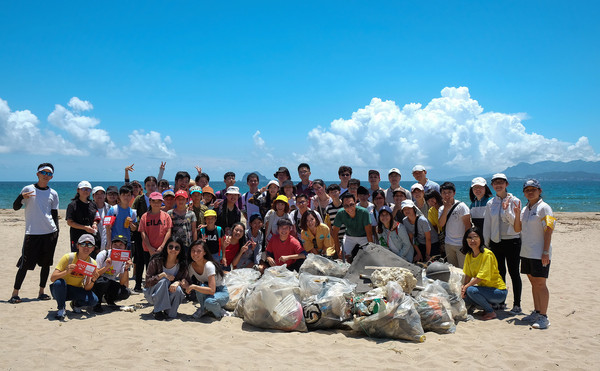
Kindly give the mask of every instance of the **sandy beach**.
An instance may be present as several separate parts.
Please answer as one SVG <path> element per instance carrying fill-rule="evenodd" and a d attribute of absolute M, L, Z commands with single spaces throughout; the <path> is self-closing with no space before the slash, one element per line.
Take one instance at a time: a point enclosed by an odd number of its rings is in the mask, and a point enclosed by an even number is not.
<path fill-rule="evenodd" d="M 307 333 L 270 331 L 255 328 L 234 317 L 225 318 L 220 321 L 205 319 L 198 321 L 191 318 L 196 308 L 192 303 L 182 304 L 177 320 L 157 321 L 151 317 L 151 307 L 142 307 L 134 312 L 106 312 L 102 314 L 68 314 L 65 322 L 55 321 L 56 301 L 37 301 L 39 267 L 28 273 L 20 293 L 23 303 L 8 304 L 14 280 L 24 232 L 24 211 L 0 210 L 0 233 L 2 237 L 1 280 L 8 284 L 0 296 L 0 326 L 3 339 L 0 363 L 2 369 L 55 369 L 70 367 L 97 369 L 208 367 L 218 369 L 290 369 L 294 368 L 371 369 L 425 368 L 464 369 L 596 369 L 600 364 L 600 296 L 596 296 L 600 282 L 597 269 L 600 265 L 600 255 L 595 253 L 600 237 L 600 213 L 557 213 L 558 224 L 553 236 L 553 257 L 548 284 L 550 292 L 549 316 L 551 324 L 549 330 L 534 330 L 518 319 L 525 315 L 514 316 L 507 312 L 499 312 L 499 319 L 485 322 L 477 320 L 459 323 L 455 334 L 444 335 L 428 332 L 426 341 L 421 343 L 369 338 L 365 335 L 346 331 L 316 331 Z M 61 232 L 54 260 L 55 265 L 68 248 L 68 229 L 61 209 Z M 527 313 L 533 310 L 530 284 L 524 275 L 522 309 Z M 135 294 L 122 304 L 144 304 L 143 294 Z M 508 278 L 509 295 L 507 302 L 511 306 L 512 294 Z"/>

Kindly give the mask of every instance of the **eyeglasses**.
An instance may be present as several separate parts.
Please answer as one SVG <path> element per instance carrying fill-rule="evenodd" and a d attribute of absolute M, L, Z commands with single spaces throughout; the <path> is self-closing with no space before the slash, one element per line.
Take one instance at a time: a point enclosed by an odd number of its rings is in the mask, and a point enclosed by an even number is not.
<path fill-rule="evenodd" d="M 52 172 L 44 171 L 43 171 L 38 172 L 42 175 L 49 176 L 53 176 L 53 173 Z"/>
<path fill-rule="evenodd" d="M 182 248 L 178 245 L 170 245 L 172 244 L 168 245 L 168 249 L 171 250 L 179 251 Z"/>
<path fill-rule="evenodd" d="M 93 248 L 96 246 L 93 243 L 89 242 L 82 242 L 84 243 L 80 243 L 79 245 L 86 248 Z"/>
<path fill-rule="evenodd" d="M 344 209 L 350 208 L 356 205 L 354 204 L 356 203 L 353 203 L 344 205 L 343 206 Z"/>

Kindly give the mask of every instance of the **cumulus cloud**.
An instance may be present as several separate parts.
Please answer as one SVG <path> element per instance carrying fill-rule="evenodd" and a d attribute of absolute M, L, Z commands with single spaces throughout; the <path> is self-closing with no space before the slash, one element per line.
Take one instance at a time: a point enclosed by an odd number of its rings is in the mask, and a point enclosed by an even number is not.
<path fill-rule="evenodd" d="M 272 164 L 274 157 L 272 153 L 272 149 L 267 146 L 265 140 L 261 136 L 261 131 L 257 130 L 252 137 L 254 145 L 254 149 L 253 154 L 261 160 L 265 164 Z"/>
<path fill-rule="evenodd" d="M 30 110 L 16 111 L 11 111 L 7 101 L 0 98 L 0 153 L 26 153 L 45 154 L 84 155 L 86 152 L 79 149 L 74 145 L 59 135 L 50 130 L 43 130 L 40 126 L 40 121 Z"/>
<path fill-rule="evenodd" d="M 146 133 L 142 130 L 134 130 L 128 137 L 130 142 L 117 144 L 112 140 L 108 131 L 100 128 L 100 120 L 83 113 L 94 109 L 91 102 L 72 97 L 66 107 L 56 103 L 54 110 L 48 115 L 48 120 L 61 134 L 49 129 L 43 129 L 40 124 L 40 120 L 30 110 L 16 111 L 11 111 L 6 101 L 0 99 L 0 153 L 14 153 L 57 154 L 82 156 L 93 155 L 116 159 L 139 154 L 143 154 L 147 158 L 169 159 L 175 157 L 175 152 L 171 147 L 172 141 L 169 135 L 163 138 L 161 134 L 155 131 Z"/>
<path fill-rule="evenodd" d="M 422 163 L 430 169 L 449 170 L 460 173 L 481 171 L 490 172 L 500 170 L 520 162 L 536 162 L 546 160 L 561 161 L 580 160 L 597 161 L 600 157 L 590 145 L 586 137 L 582 137 L 574 144 L 528 132 L 522 122 L 528 117 L 524 113 L 511 114 L 485 111 L 476 100 L 472 99 L 467 87 L 446 87 L 441 92 L 441 97 L 433 99 L 424 107 L 419 103 L 408 103 L 401 108 L 393 101 L 373 98 L 369 105 L 352 113 L 351 118 L 334 120 L 328 128 L 316 127 L 308 132 L 309 149 L 306 153 L 295 156 L 300 160 L 309 160 L 329 168 L 337 168 L 341 163 L 359 167 L 391 167 L 412 168 L 413 164 Z"/>

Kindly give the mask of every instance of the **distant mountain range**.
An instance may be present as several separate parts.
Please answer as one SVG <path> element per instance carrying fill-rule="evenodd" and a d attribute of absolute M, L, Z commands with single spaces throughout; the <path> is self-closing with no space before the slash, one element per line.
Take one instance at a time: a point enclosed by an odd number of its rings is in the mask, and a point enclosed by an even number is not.
<path fill-rule="evenodd" d="M 600 161 L 593 162 L 578 160 L 568 162 L 544 161 L 532 164 L 523 162 L 502 171 L 508 178 L 519 179 L 535 178 L 539 180 L 568 181 L 600 181 Z M 452 179 L 458 181 L 468 181 L 477 176 L 482 176 L 488 180 L 494 174 L 460 176 Z"/>

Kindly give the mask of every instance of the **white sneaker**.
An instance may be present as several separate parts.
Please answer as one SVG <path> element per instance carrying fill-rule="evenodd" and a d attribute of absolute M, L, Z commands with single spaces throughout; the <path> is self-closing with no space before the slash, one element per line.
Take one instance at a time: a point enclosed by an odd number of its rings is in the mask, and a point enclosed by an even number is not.
<path fill-rule="evenodd" d="M 538 317 L 536 321 L 531 327 L 535 329 L 547 329 L 550 325 L 550 323 L 547 317 L 548 316 L 538 315 Z"/>
<path fill-rule="evenodd" d="M 531 314 L 522 318 L 521 320 L 527 322 L 534 323 L 536 322 L 539 315 L 539 313 L 537 313 L 534 309 Z"/>
<path fill-rule="evenodd" d="M 65 318 L 66 314 L 66 310 L 64 309 L 59 309 L 56 314 L 55 318 L 61 320 Z"/>

